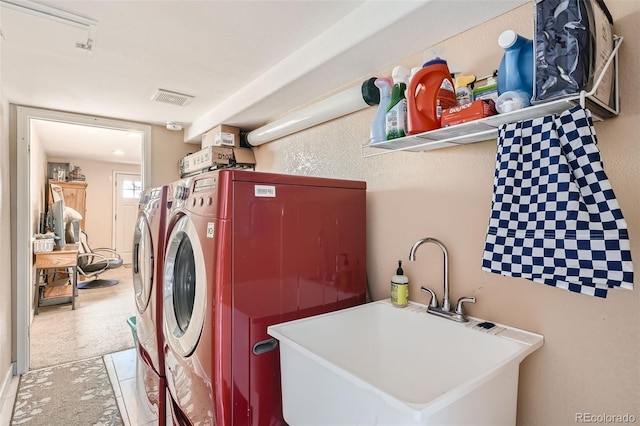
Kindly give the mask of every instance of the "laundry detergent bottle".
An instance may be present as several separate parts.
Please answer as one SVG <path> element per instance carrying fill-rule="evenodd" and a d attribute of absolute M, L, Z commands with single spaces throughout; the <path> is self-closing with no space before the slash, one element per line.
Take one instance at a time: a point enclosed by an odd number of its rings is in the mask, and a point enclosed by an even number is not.
<path fill-rule="evenodd" d="M 504 54 L 499 67 L 497 76 L 498 92 L 498 96 L 508 91 L 525 92 L 530 100 L 533 93 L 534 74 L 534 58 L 533 41 L 519 35 L 514 30 L 507 30 L 502 33 L 498 39 L 498 43 L 504 50 Z"/>
<path fill-rule="evenodd" d="M 456 106 L 456 93 L 449 69 L 446 61 L 438 57 L 425 63 L 422 69 L 417 72 L 410 81 L 407 93 L 407 128 L 408 134 L 417 134 L 440 128 L 440 118 L 444 109 Z"/>
<path fill-rule="evenodd" d="M 407 116 L 407 102 L 405 97 L 405 93 L 409 76 L 409 70 L 402 66 L 397 66 L 392 70 L 393 86 L 390 101 L 387 107 L 386 114 L 386 139 L 389 140 L 406 136 Z"/>
<path fill-rule="evenodd" d="M 387 108 L 390 102 L 391 90 L 393 84 L 390 78 L 382 77 L 384 78 L 377 78 L 374 83 L 379 91 L 379 104 L 377 109 L 371 126 L 370 137 L 370 143 L 377 143 L 386 140 L 386 118 Z"/>

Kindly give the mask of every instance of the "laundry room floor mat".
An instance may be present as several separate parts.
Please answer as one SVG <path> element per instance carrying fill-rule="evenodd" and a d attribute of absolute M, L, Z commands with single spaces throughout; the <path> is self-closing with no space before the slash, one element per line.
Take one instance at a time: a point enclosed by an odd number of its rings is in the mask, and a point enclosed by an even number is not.
<path fill-rule="evenodd" d="M 102 356 L 27 372 L 21 376 L 13 412 L 11 425 L 46 426 L 94 425 L 109 426 L 119 426 L 124 424 L 117 405 L 116 399 Z"/>

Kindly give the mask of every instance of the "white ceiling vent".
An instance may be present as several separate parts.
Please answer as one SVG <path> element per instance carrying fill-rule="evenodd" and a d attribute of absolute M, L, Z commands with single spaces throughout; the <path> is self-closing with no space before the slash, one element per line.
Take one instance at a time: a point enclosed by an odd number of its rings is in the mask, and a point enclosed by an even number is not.
<path fill-rule="evenodd" d="M 181 106 L 186 106 L 190 104 L 194 98 L 194 96 L 173 92 L 161 89 L 160 88 L 152 98 L 153 101 L 161 102 Z"/>

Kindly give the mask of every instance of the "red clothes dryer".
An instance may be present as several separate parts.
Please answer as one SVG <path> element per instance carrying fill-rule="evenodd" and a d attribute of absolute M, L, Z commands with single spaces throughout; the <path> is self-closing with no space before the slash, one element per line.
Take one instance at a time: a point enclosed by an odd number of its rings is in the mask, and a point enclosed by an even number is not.
<path fill-rule="evenodd" d="M 271 174 L 240 170 L 221 170 L 188 178 L 171 186 L 168 195 L 169 214 L 163 289 L 166 375 L 174 425 L 285 425 L 282 415 L 278 342 L 265 331 L 269 325 L 365 303 L 366 283 L 365 261 L 366 257 L 366 186 L 364 182 Z"/>
<path fill-rule="evenodd" d="M 143 424 L 157 419 L 159 425 L 164 425 L 166 420 L 166 386 L 164 360 L 162 349 L 164 341 L 162 333 L 162 279 L 166 232 L 166 202 L 167 186 L 145 190 L 141 195 L 139 203 L 139 212 L 134 232 L 132 264 L 136 307 L 136 324 L 138 340 L 137 351 L 136 381 L 138 405 L 138 423 Z"/>

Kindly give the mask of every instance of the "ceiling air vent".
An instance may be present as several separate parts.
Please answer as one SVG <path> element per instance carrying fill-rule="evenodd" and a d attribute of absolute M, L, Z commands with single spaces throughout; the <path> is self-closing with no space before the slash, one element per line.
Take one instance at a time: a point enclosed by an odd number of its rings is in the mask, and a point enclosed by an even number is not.
<path fill-rule="evenodd" d="M 161 89 L 158 89 L 157 93 L 152 97 L 153 101 L 161 102 L 181 106 L 185 106 L 189 105 L 194 98 L 194 96 L 173 92 Z"/>

